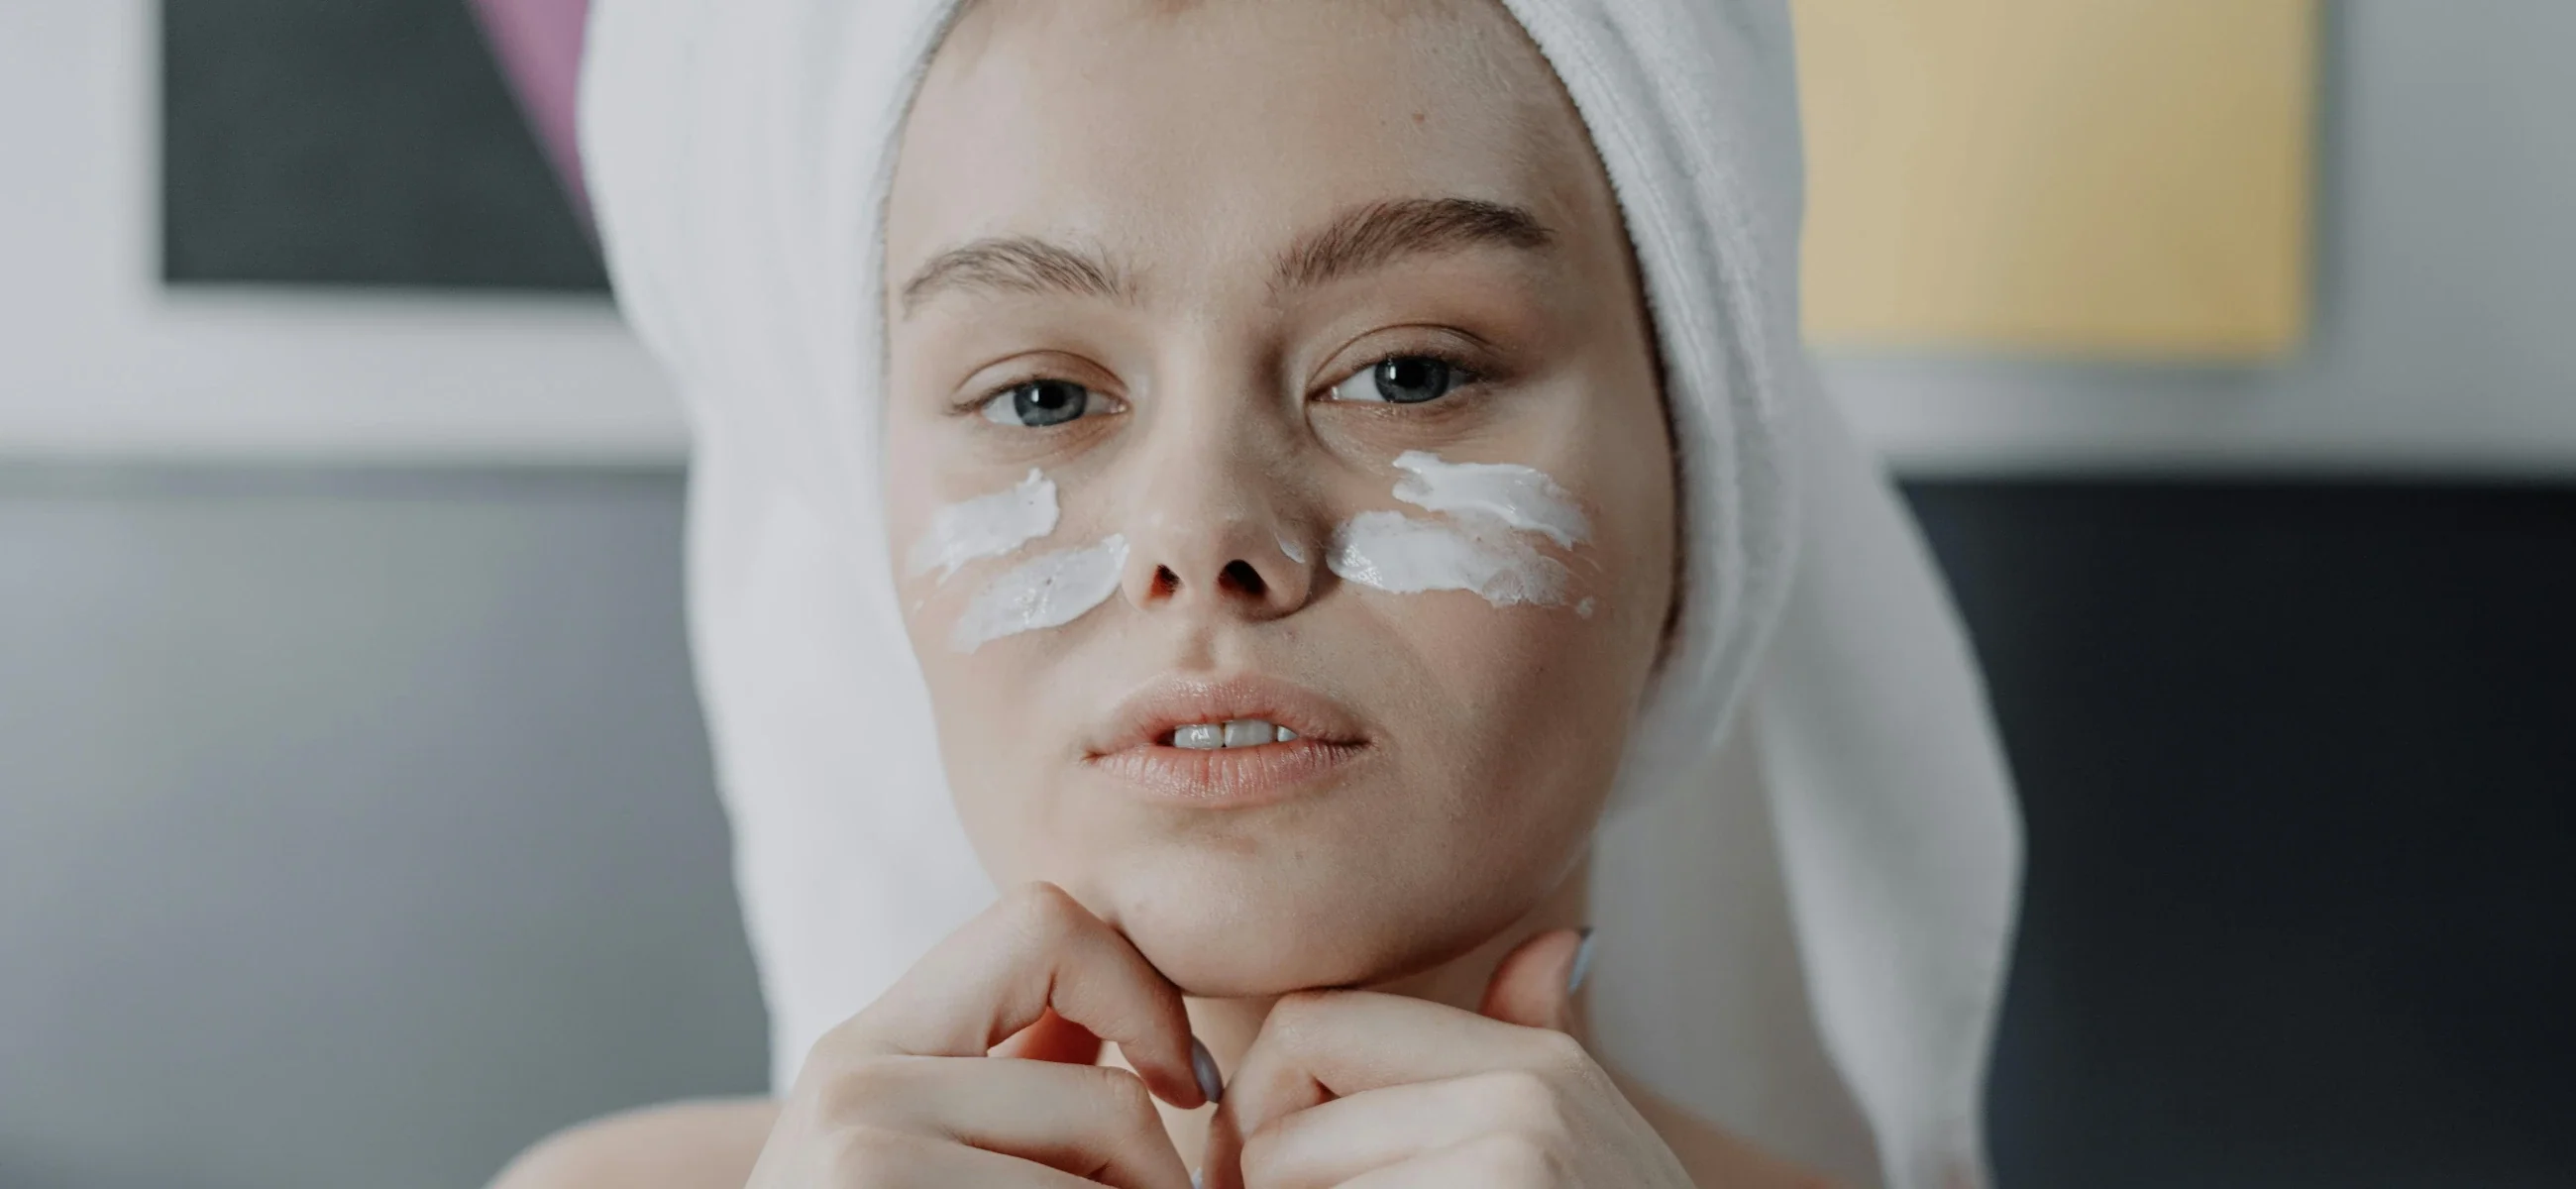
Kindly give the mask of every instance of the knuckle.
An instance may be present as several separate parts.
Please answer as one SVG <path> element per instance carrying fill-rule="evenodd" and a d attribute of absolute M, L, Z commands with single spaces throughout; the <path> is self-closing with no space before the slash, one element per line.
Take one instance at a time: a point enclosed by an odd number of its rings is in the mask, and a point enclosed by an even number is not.
<path fill-rule="evenodd" d="M 1273 1121 L 1243 1139 L 1238 1156 L 1238 1163 L 1244 1183 L 1253 1186 L 1285 1183 L 1288 1170 L 1281 1167 L 1285 1137 L 1285 1128 L 1282 1121 Z"/>
<path fill-rule="evenodd" d="M 1014 888 L 999 907 L 1003 922 L 1025 950 L 1034 953 L 1061 953 L 1069 939 L 1081 934 L 1092 917 L 1073 897 L 1055 884 L 1031 881 Z"/>
<path fill-rule="evenodd" d="M 909 1092 L 911 1073 L 905 1062 L 890 1060 L 851 1062 L 824 1072 L 814 1085 L 813 1102 L 819 1118 L 837 1121 L 864 1120 L 884 1111 L 890 1104 L 902 1101 Z"/>
<path fill-rule="evenodd" d="M 1542 1075 L 1533 1071 L 1511 1070 L 1486 1075 L 1482 1089 L 1493 1117 L 1509 1129 L 1553 1136 L 1565 1128 L 1561 1100 L 1554 1085 Z"/>
<path fill-rule="evenodd" d="M 1149 1121 L 1159 1127 L 1160 1118 L 1149 1089 L 1140 1077 L 1123 1069 L 1106 1066 L 1080 1067 L 1091 1080 L 1093 1097 L 1117 1124 L 1125 1125 Z"/>
<path fill-rule="evenodd" d="M 1473 1163 L 1478 1183 L 1501 1189 L 1542 1189 L 1566 1183 L 1567 1168 L 1555 1148 L 1529 1135 L 1513 1132 L 1492 1134 L 1475 1146 Z"/>
<path fill-rule="evenodd" d="M 808 1047 L 801 1070 L 808 1073 L 830 1068 L 841 1060 L 841 1055 L 859 1044 L 858 1036 L 866 1026 L 867 1010 L 862 1010 L 827 1029 Z"/>
<path fill-rule="evenodd" d="M 830 1135 L 825 1163 L 832 1183 L 858 1186 L 897 1182 L 908 1159 L 909 1137 L 886 1129 L 862 1126 L 840 1129 Z"/>
<path fill-rule="evenodd" d="M 1284 1040 L 1294 1043 L 1322 1025 L 1322 1019 L 1329 1011 L 1335 994 L 1329 991 L 1301 990 L 1283 996 L 1275 1002 L 1263 1025 L 1265 1031 L 1274 1031 Z"/>
<path fill-rule="evenodd" d="M 1024 923 L 1031 926 L 1059 930 L 1069 927 L 1085 914 L 1078 903 L 1058 885 L 1042 881 L 1029 881 L 1014 888 L 1007 900 L 1010 911 Z"/>
<path fill-rule="evenodd" d="M 1592 1059 L 1579 1041 L 1565 1033 L 1553 1031 L 1540 1031 L 1532 1040 L 1536 1058 L 1543 1068 L 1570 1073 L 1584 1071 L 1591 1067 Z"/>

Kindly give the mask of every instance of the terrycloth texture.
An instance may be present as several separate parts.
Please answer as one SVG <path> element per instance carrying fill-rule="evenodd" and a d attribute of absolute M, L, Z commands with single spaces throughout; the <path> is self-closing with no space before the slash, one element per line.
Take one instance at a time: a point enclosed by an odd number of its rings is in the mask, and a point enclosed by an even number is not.
<path fill-rule="evenodd" d="M 1591 985 L 1602 1055 L 1676 1101 L 1772 1150 L 1861 1184 L 1935 1188 L 1984 1183 L 1980 1091 L 2019 879 L 2019 824 L 1971 655 L 1923 546 L 1888 485 L 1819 394 L 1800 343 L 1796 286 L 1802 178 L 1788 14 L 1780 0 L 1505 0 L 1566 83 L 1605 162 L 1643 269 L 1681 455 L 1687 575 L 1680 641 L 1631 740 L 1613 815 L 1594 844 L 1600 955 Z M 864 1005 L 993 894 L 948 803 L 925 686 L 901 628 L 879 494 L 880 218 L 902 113 L 951 12 L 951 0 L 601 0 L 593 16 L 581 114 L 584 152 L 620 304 L 684 391 L 696 433 L 690 521 L 691 628 L 737 848 L 737 876 L 773 1017 L 774 1082 L 784 1089 L 819 1033 Z"/>

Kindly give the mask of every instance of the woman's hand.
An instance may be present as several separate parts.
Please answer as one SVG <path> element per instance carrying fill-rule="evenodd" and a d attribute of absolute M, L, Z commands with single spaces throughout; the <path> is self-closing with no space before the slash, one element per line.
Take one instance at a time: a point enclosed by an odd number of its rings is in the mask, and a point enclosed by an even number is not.
<path fill-rule="evenodd" d="M 1207 1189 L 1432 1189 L 1561 1189 L 1578 1186 L 1625 1189 L 1690 1189 L 1692 1181 L 1672 1151 L 1566 1029 L 1581 935 L 1567 930 L 1542 935 L 1516 949 L 1495 974 L 1479 1014 L 1399 996 L 1357 991 L 1300 993 L 1280 1000 L 1234 1075 L 1212 1130 L 1204 1172 Z"/>
<path fill-rule="evenodd" d="M 1135 1189 L 1190 1189 L 1191 1179 L 1147 1094 L 1188 1110 L 1206 1103 L 1181 996 L 1125 939 L 1055 886 L 1036 883 L 1012 894 L 941 943 L 878 1001 L 828 1033 L 813 1047 L 750 1177 L 750 1189 L 892 1189 L 911 1186 L 1066 1187 L 1098 1182 Z M 1101 1038 L 1118 1043 L 1133 1072 L 1090 1064 Z"/>

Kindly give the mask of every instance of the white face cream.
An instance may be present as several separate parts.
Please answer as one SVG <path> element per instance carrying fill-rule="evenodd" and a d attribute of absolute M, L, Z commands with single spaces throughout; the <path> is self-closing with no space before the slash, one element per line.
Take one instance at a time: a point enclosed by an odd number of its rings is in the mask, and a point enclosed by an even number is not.
<path fill-rule="evenodd" d="M 1446 523 L 1390 511 L 1372 511 L 1351 518 L 1336 531 L 1326 560 L 1333 572 L 1347 580 L 1393 593 L 1419 593 L 1438 590 L 1469 590 L 1496 605 L 1561 603 L 1570 577 L 1565 567 L 1509 533 L 1476 534 Z"/>
<path fill-rule="evenodd" d="M 970 561 L 1005 555 L 1032 541 L 1050 535 L 1056 526 L 1058 514 L 1055 485 L 1034 468 L 1023 481 L 1010 488 L 941 507 L 933 513 L 930 523 L 909 554 L 908 569 L 916 577 L 938 568 L 942 582 Z"/>
<path fill-rule="evenodd" d="M 1062 626 L 1086 613 L 1115 594 L 1129 551 L 1123 536 L 1114 535 L 1092 546 L 1045 553 L 1022 563 L 999 576 L 975 595 L 951 632 L 952 648 L 969 653 L 991 640 L 1036 629 Z"/>
<path fill-rule="evenodd" d="M 1508 464 L 1450 463 L 1423 451 L 1407 451 L 1396 458 L 1393 465 L 1409 474 L 1394 489 L 1395 498 L 1435 511 L 1464 518 L 1487 516 L 1519 531 L 1542 533 L 1562 548 L 1570 548 L 1588 538 L 1588 521 L 1567 491 L 1546 474 L 1529 467 Z"/>
<path fill-rule="evenodd" d="M 1450 463 L 1422 451 L 1407 451 L 1394 461 L 1406 473 L 1393 490 L 1396 498 L 1443 515 L 1436 519 L 1390 511 L 1364 512 L 1344 522 L 1334 533 L 1326 563 L 1333 572 L 1349 581 L 1397 594 L 1457 589 L 1475 593 L 1495 605 L 1564 603 L 1571 578 L 1567 566 L 1537 549 L 1537 537 L 1567 549 L 1588 539 L 1588 522 L 1567 491 L 1541 471 L 1510 464 Z"/>

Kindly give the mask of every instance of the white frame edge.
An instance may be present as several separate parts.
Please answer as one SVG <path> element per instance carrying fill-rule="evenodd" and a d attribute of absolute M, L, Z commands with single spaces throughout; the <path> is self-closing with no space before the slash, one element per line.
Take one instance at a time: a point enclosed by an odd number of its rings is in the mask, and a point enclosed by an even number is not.
<path fill-rule="evenodd" d="M 158 257 L 158 5 L 152 0 L 25 0 L 0 6 L 0 143 L 14 148 L 5 166 L 20 181 L 0 190 L 0 456 L 268 460 L 670 462 L 685 457 L 686 426 L 668 385 L 604 299 L 580 296 L 516 296 L 160 285 Z"/>

